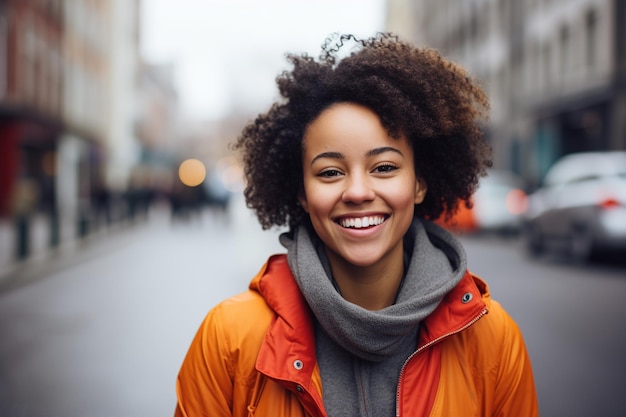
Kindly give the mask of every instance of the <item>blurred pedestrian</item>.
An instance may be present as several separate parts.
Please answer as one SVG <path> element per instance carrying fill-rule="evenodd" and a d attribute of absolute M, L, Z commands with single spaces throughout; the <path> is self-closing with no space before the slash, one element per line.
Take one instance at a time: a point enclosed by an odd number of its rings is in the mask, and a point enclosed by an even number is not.
<path fill-rule="evenodd" d="M 520 330 L 499 303 L 490 298 L 487 283 L 467 270 L 466 253 L 457 238 L 431 221 L 467 202 L 490 163 L 491 149 L 483 139 L 481 124 L 487 117 L 489 103 L 483 91 L 462 68 L 442 58 L 435 50 L 417 48 L 388 33 L 363 40 L 350 35 L 335 35 L 327 40 L 318 60 L 304 54 L 287 56 L 293 68 L 276 79 L 282 99 L 246 126 L 234 147 L 243 153 L 247 183 L 245 197 L 264 228 L 289 226 L 280 239 L 287 253 L 271 256 L 245 292 L 221 303 L 209 312 L 192 343 L 178 375 L 176 416 L 472 416 L 538 416 L 537 403 L 531 365 Z"/>

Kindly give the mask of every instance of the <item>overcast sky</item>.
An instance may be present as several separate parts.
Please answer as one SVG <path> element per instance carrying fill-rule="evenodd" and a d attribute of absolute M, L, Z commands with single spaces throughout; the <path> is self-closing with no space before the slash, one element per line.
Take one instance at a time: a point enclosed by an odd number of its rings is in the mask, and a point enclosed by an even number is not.
<path fill-rule="evenodd" d="M 150 63 L 174 62 L 176 66 L 176 82 L 182 102 L 182 109 L 187 118 L 220 118 L 236 104 L 252 111 L 262 111 L 276 96 L 275 78 L 281 70 L 287 68 L 284 52 L 307 52 L 316 57 L 324 40 L 330 33 L 339 32 L 368 36 L 384 28 L 384 0 L 142 0 L 142 53 Z"/>

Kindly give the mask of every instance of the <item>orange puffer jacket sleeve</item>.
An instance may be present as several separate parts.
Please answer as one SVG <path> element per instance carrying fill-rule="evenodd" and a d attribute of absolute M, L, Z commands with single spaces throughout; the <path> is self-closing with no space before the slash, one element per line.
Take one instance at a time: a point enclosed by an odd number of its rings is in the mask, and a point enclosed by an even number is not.
<path fill-rule="evenodd" d="M 498 303 L 491 300 L 489 307 L 489 313 L 465 330 L 456 334 L 433 346 L 434 350 L 440 349 L 441 355 L 440 360 L 441 364 L 438 387 L 429 416 L 446 416 L 467 415 L 501 417 L 512 416 L 537 417 L 539 413 L 531 364 L 521 333 L 517 325 Z M 408 411 L 402 415 L 413 415 Z"/>
<path fill-rule="evenodd" d="M 309 313 L 289 270 L 284 255 L 272 256 L 250 283 L 250 290 L 221 302 L 209 312 L 195 336 L 181 367 L 176 383 L 177 401 L 175 417 L 245 417 L 260 416 L 283 417 L 325 417 L 321 404 L 321 382 L 317 365 L 309 372 L 301 373 L 298 381 L 293 381 L 290 376 L 279 374 L 286 369 L 283 362 L 275 362 L 289 351 L 292 344 L 285 341 L 298 339 L 309 355 L 314 357 L 314 343 L 312 339 Z M 272 298 L 278 298 L 294 309 L 295 314 L 306 322 L 306 329 L 294 328 L 294 323 L 285 321 L 283 316 L 269 306 L 260 289 L 262 282 L 270 282 Z M 278 370 L 272 379 L 258 369 L 269 364 L 269 373 Z M 268 338 L 281 340 L 275 350 L 268 346 Z M 259 357 L 272 358 L 266 363 L 259 361 Z M 299 383 L 307 387 L 303 392 L 299 390 Z M 285 328 L 288 332 L 295 331 L 289 337 L 284 334 Z M 264 354 L 260 355 L 261 346 L 265 346 Z M 272 325 L 276 332 L 267 332 Z M 301 339 L 306 333 L 309 338 Z"/>
<path fill-rule="evenodd" d="M 176 417 L 197 417 L 201 416 L 220 417 L 247 416 L 250 394 L 259 382 L 255 368 L 258 351 L 273 316 L 258 293 L 249 291 L 223 302 L 211 310 L 205 319 L 192 342 L 179 373 L 176 385 L 178 401 L 175 413 Z"/>

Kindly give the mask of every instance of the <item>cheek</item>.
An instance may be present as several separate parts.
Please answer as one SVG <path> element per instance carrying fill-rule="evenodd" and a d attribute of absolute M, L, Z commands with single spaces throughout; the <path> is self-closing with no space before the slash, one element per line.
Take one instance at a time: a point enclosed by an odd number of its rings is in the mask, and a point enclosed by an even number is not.
<path fill-rule="evenodd" d="M 400 200 L 398 200 L 397 205 L 400 207 L 405 207 L 407 212 L 412 216 L 414 211 L 414 207 L 416 203 L 415 195 L 411 194 L 407 194 Z"/>
<path fill-rule="evenodd" d="M 406 190 L 410 190 L 410 192 L 398 192 L 394 193 L 392 192 L 386 193 L 384 198 L 392 207 L 396 213 L 405 213 L 409 217 L 413 217 L 414 212 L 414 208 L 417 200 L 415 191 L 415 187 L 405 183 L 400 189 Z"/>
<path fill-rule="evenodd" d="M 317 181 L 312 181 L 305 185 L 305 195 L 307 211 L 312 221 L 316 218 L 324 220 L 333 214 L 341 200 L 341 187 L 335 186 L 331 184 L 323 184 Z"/>
<path fill-rule="evenodd" d="M 315 187 L 311 187 L 305 191 L 306 207 L 307 212 L 312 216 L 314 216 L 317 214 L 323 214 L 329 211 L 332 207 L 332 203 L 330 198 L 328 194 L 319 189 Z"/>

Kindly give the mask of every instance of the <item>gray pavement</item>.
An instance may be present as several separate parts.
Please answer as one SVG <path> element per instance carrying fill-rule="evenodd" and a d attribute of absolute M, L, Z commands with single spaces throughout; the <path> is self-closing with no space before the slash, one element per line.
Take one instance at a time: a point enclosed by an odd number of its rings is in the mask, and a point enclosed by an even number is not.
<path fill-rule="evenodd" d="M 171 416 L 175 401 L 174 384 L 177 371 L 197 327 L 209 308 L 220 300 L 244 290 L 269 253 L 282 250 L 277 241 L 277 232 L 263 232 L 240 204 L 230 214 L 230 225 L 206 212 L 198 218 L 172 223 L 166 211 L 154 210 L 148 222 L 112 232 L 98 240 L 84 243 L 84 247 L 25 266 L 4 280 L 0 301 L 0 417 L 52 417 Z"/>

